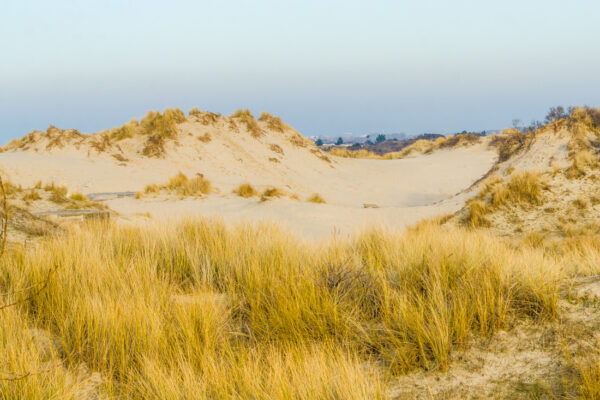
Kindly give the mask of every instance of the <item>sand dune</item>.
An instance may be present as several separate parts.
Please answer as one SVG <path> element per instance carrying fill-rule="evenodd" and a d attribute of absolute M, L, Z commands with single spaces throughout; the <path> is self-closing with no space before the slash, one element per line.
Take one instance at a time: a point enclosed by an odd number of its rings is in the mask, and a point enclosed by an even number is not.
<path fill-rule="evenodd" d="M 457 195 L 486 173 L 496 161 L 496 152 L 488 147 L 488 139 L 470 147 L 444 150 L 399 160 L 376 160 L 340 158 L 326 154 L 291 128 L 273 129 L 260 121 L 260 135 L 251 134 L 243 123 L 232 124 L 230 119 L 221 117 L 207 124 L 192 117 L 177 125 L 177 134 L 166 143 L 164 154 L 159 157 L 148 157 L 141 154 L 146 138 L 140 135 L 118 141 L 112 140 L 106 133 L 87 136 L 71 131 L 52 130 L 46 133 L 38 132 L 6 147 L 6 151 L 0 154 L 0 169 L 15 183 L 31 188 L 39 180 L 66 186 L 70 191 L 91 194 L 102 199 L 125 220 L 136 220 L 147 213 L 156 218 L 177 218 L 189 215 L 220 217 L 227 221 L 275 221 L 306 237 L 317 238 L 336 232 L 348 234 L 367 225 L 381 224 L 400 229 L 425 217 L 456 212 L 464 204 L 465 195 Z M 179 172 L 192 176 L 200 173 L 212 183 L 213 193 L 206 197 L 181 199 L 165 195 L 137 199 L 133 197 L 97 196 L 102 193 L 143 191 L 147 185 L 163 183 Z M 241 183 L 249 183 L 260 191 L 270 187 L 280 188 L 286 196 L 261 203 L 257 198 L 245 199 L 231 193 Z M 313 204 L 305 200 L 315 192 L 324 198 L 327 204 Z M 378 208 L 364 208 L 365 203 Z"/>

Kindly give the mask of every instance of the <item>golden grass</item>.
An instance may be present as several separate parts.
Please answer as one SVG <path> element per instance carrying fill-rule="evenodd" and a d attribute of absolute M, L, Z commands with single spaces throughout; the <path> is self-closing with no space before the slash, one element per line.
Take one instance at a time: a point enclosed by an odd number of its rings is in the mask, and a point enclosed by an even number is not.
<path fill-rule="evenodd" d="M 494 136 L 489 144 L 498 148 L 499 160 L 501 162 L 508 160 L 514 155 L 520 152 L 532 143 L 535 137 L 535 133 L 533 132 L 523 133 L 517 129 L 513 128 L 509 128 Z"/>
<path fill-rule="evenodd" d="M 187 121 L 185 115 L 179 108 L 176 109 L 166 109 L 162 115 L 160 112 L 148 112 L 141 121 L 139 133 L 145 135 L 159 135 L 165 138 L 173 138 L 177 133 L 177 124 Z"/>
<path fill-rule="evenodd" d="M 275 144 L 271 144 L 269 147 L 271 151 L 272 151 L 278 154 L 283 155 L 284 153 L 283 149 L 279 145 Z"/>
<path fill-rule="evenodd" d="M 241 109 L 234 112 L 230 117 L 231 120 L 242 122 L 245 126 L 247 130 L 251 135 L 252 137 L 257 138 L 263 136 L 264 132 L 257 122 L 252 114 L 248 109 L 242 110 Z"/>
<path fill-rule="evenodd" d="M 327 202 L 318 194 L 316 193 L 312 195 L 306 200 L 309 202 L 316 203 L 320 203 L 322 204 Z"/>
<path fill-rule="evenodd" d="M 208 133 L 203 134 L 205 135 L 199 136 L 198 135 L 198 140 L 199 140 L 204 143 L 207 143 L 211 141 L 212 139 L 210 134 Z"/>
<path fill-rule="evenodd" d="M 25 201 L 34 201 L 42 199 L 38 192 L 34 189 L 23 195 L 22 199 Z"/>
<path fill-rule="evenodd" d="M 220 224 L 198 220 L 146 228 L 102 224 L 77 227 L 64 236 L 47 238 L 37 246 L 13 248 L 0 262 L 0 284 L 5 291 L 16 291 L 44 280 L 50 268 L 56 268 L 45 290 L 18 306 L 0 312 L 0 350 L 6 371 L 42 371 L 48 358 L 57 367 L 20 381 L 0 381 L 0 393 L 6 398 L 69 398 L 73 392 L 73 379 L 80 364 L 103 375 L 102 395 L 111 398 L 200 398 L 311 399 L 317 398 L 386 399 L 387 377 L 416 369 L 447 369 L 451 352 L 469 345 L 470 338 L 491 336 L 513 318 L 553 319 L 557 314 L 559 266 L 538 251 L 512 249 L 484 233 L 442 228 L 436 224 L 422 224 L 402 235 L 372 230 L 352 239 L 322 244 L 300 243 L 271 226 L 227 228 Z M 25 337 L 29 329 L 40 329 L 55 335 L 60 351 L 47 355 Z"/>
<path fill-rule="evenodd" d="M 582 149 L 572 153 L 571 159 L 573 163 L 569 167 L 566 172 L 566 176 L 571 179 L 578 178 L 585 176 L 587 168 L 596 168 L 598 164 L 597 156 L 589 149 Z"/>
<path fill-rule="evenodd" d="M 245 198 L 249 198 L 258 195 L 258 193 L 254 187 L 247 183 L 246 183 L 239 185 L 234 192 L 236 194 L 241 197 Z"/>
<path fill-rule="evenodd" d="M 55 203 L 64 203 L 68 201 L 66 196 L 68 191 L 66 187 L 62 186 L 58 186 L 53 183 L 44 186 L 44 190 L 51 193 L 50 194 L 49 200 Z"/>
<path fill-rule="evenodd" d="M 578 398 L 584 400 L 595 400 L 600 399 L 600 359 L 599 359 L 588 362 L 587 364 L 579 364 L 576 369 L 577 375 L 577 386 Z"/>
<path fill-rule="evenodd" d="M 262 112 L 257 121 L 264 122 L 269 130 L 276 131 L 282 133 L 289 128 L 286 124 L 282 122 L 281 118 L 274 116 L 267 112 Z"/>
<path fill-rule="evenodd" d="M 463 223 L 473 228 L 480 227 L 485 227 L 490 225 L 487 215 L 501 208 L 509 208 L 517 206 L 524 208 L 528 208 L 532 206 L 540 206 L 543 202 L 543 194 L 542 190 L 544 183 L 540 173 L 532 171 L 524 171 L 526 172 L 514 173 L 510 176 L 509 182 L 505 182 L 503 178 L 498 176 L 491 176 L 476 198 L 467 202 L 467 212 L 463 220 Z"/>
<path fill-rule="evenodd" d="M 134 137 L 137 133 L 139 127 L 139 123 L 136 119 L 132 119 L 130 122 L 118 128 L 114 128 L 110 133 L 110 138 L 117 141 L 125 139 Z"/>
<path fill-rule="evenodd" d="M 584 210 L 588 208 L 589 207 L 589 203 L 587 199 L 582 196 L 579 196 L 579 197 L 573 200 L 573 205 L 577 208 L 581 210 Z"/>
<path fill-rule="evenodd" d="M 187 196 L 197 196 L 205 194 L 209 194 L 212 190 L 212 186 L 209 180 L 208 180 L 201 174 L 197 174 L 194 178 L 189 178 L 181 172 L 171 178 L 168 183 L 160 185 L 155 184 L 147 185 L 143 193 L 150 194 L 150 193 L 159 194 L 163 189 L 169 193 L 174 193 L 180 196 L 186 197 Z"/>
<path fill-rule="evenodd" d="M 221 114 L 218 114 L 206 111 L 205 113 L 197 108 L 193 108 L 188 112 L 189 116 L 191 116 L 195 117 L 204 125 L 210 125 L 215 123 L 221 118 Z"/>
<path fill-rule="evenodd" d="M 281 189 L 272 187 L 273 188 L 268 188 L 264 190 L 261 196 L 261 201 L 265 201 L 275 197 L 280 197 L 284 195 L 284 193 Z"/>
<path fill-rule="evenodd" d="M 468 226 L 472 228 L 482 227 L 486 227 L 490 225 L 487 215 L 490 211 L 487 204 L 483 200 L 476 199 L 468 202 L 467 207 L 467 214 L 465 217 L 464 223 Z"/>
<path fill-rule="evenodd" d="M 69 197 L 71 200 L 83 202 L 88 201 L 87 197 L 80 193 L 74 193 L 69 196 Z"/>

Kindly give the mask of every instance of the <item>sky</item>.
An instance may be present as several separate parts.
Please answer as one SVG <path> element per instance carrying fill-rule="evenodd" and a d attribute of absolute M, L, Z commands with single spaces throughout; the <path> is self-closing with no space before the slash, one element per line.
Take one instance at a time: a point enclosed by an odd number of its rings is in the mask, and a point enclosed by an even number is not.
<path fill-rule="evenodd" d="M 381 132 L 416 134 L 426 132 L 447 133 L 508 127 L 515 117 L 525 121 L 543 118 L 550 105 L 600 105 L 600 2 L 596 0 L 510 0 L 498 1 L 470 0 L 368 1 L 346 0 L 237 0 L 205 1 L 179 0 L 0 0 L 0 143 L 37 129 L 45 130 L 49 124 L 89 133 L 120 125 L 149 111 L 179 106 L 184 112 L 193 107 L 228 114 L 239 108 L 248 108 L 257 114 L 264 110 L 280 116 L 303 134 L 332 136 Z"/>

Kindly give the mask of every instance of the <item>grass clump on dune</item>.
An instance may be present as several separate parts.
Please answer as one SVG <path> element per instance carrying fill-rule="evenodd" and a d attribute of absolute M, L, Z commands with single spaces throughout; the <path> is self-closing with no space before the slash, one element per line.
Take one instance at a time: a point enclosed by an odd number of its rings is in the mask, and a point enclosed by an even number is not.
<path fill-rule="evenodd" d="M 258 194 L 254 187 L 247 183 L 246 183 L 239 185 L 234 192 L 235 193 L 239 196 L 245 198 L 249 198 L 255 196 L 259 195 Z"/>
<path fill-rule="evenodd" d="M 327 202 L 320 196 L 321 195 L 314 193 L 316 194 L 314 194 L 308 198 L 308 201 L 314 203 L 318 203 L 323 204 Z"/>
<path fill-rule="evenodd" d="M 130 122 L 118 128 L 113 129 L 110 133 L 110 138 L 117 141 L 133 137 L 138 133 L 139 123 L 136 119 L 132 119 Z"/>
<path fill-rule="evenodd" d="M 264 190 L 261 196 L 261 201 L 266 201 L 273 198 L 280 197 L 284 195 L 284 193 L 281 189 L 272 187 L 273 188 L 268 188 Z"/>
<path fill-rule="evenodd" d="M 144 190 L 144 194 L 160 194 L 162 190 L 182 196 L 186 197 L 189 196 L 197 196 L 205 194 L 209 194 L 212 190 L 212 186 L 209 180 L 208 180 L 201 174 L 196 174 L 196 176 L 189 178 L 183 173 L 179 172 L 178 174 L 171 178 L 168 183 L 160 185 L 156 184 L 147 185 Z M 140 193 L 139 198 L 143 195 Z"/>
<path fill-rule="evenodd" d="M 64 203 L 68 201 L 67 196 L 68 189 L 64 186 L 59 186 L 52 183 L 44 186 L 44 190 L 47 192 L 50 192 L 49 200 L 55 203 Z"/>
<path fill-rule="evenodd" d="M 163 114 L 151 111 L 147 113 L 141 121 L 139 133 L 145 135 L 159 135 L 165 138 L 173 138 L 177 133 L 177 124 L 185 122 L 186 120 L 185 114 L 178 108 L 176 109 L 166 109 Z"/>
<path fill-rule="evenodd" d="M 517 129 L 511 128 L 502 131 L 499 135 L 495 135 L 489 144 L 498 148 L 499 160 L 501 162 L 508 160 L 514 155 L 520 152 L 532 143 L 535 136 L 535 132 L 524 133 Z"/>
<path fill-rule="evenodd" d="M 190 117 L 194 117 L 198 119 L 198 121 L 204 125 L 210 125 L 215 123 L 221 118 L 221 114 L 211 112 L 207 111 L 202 111 L 195 107 L 191 109 L 188 113 Z"/>
<path fill-rule="evenodd" d="M 256 138 L 260 137 L 264 135 L 264 131 L 262 130 L 252 114 L 249 109 L 241 110 L 241 109 L 236 111 L 229 117 L 231 120 L 238 121 L 242 122 L 245 126 L 247 130 L 251 135 L 252 137 Z"/>
<path fill-rule="evenodd" d="M 22 199 L 25 201 L 34 201 L 42 199 L 38 192 L 34 189 L 32 189 L 27 193 L 23 195 Z"/>
<path fill-rule="evenodd" d="M 80 226 L 64 237 L 50 238 L 28 248 L 14 247 L 0 262 L 0 276 L 3 288 L 12 292 L 44 280 L 50 268 L 56 268 L 46 288 L 19 306 L 1 312 L 3 368 L 18 371 L 40 371 L 44 354 L 21 338 L 30 328 L 46 331 L 55 337 L 61 351 L 47 356 L 55 367 L 47 373 L 33 375 L 23 384 L 0 380 L 0 391 L 7 398 L 39 397 L 64 398 L 73 392 L 72 379 L 81 364 L 103 376 L 102 395 L 109 398 L 185 398 L 191 394 L 196 398 L 312 399 L 316 398 L 387 399 L 387 377 L 420 368 L 445 370 L 452 351 L 468 346 L 472 337 L 489 337 L 515 318 L 553 319 L 557 314 L 557 266 L 538 252 L 514 250 L 480 232 L 469 232 L 425 224 L 402 235 L 373 230 L 354 238 L 321 245 L 297 242 L 272 226 L 226 228 L 220 224 L 197 220 L 184 223 L 141 228 L 105 224 Z"/>
<path fill-rule="evenodd" d="M 74 193 L 69 196 L 69 197 L 71 200 L 83 202 L 88 200 L 87 197 L 80 193 Z"/>
<path fill-rule="evenodd" d="M 257 121 L 264 122 L 269 130 L 276 131 L 282 133 L 289 127 L 278 117 L 274 116 L 267 112 L 262 112 Z"/>
<path fill-rule="evenodd" d="M 534 206 L 540 206 L 543 202 L 543 191 L 544 183 L 541 174 L 537 172 L 525 171 L 526 172 L 515 173 L 510 176 L 510 180 L 506 182 L 500 177 L 491 177 L 475 199 L 470 200 L 467 204 L 467 212 L 462 223 L 474 228 L 479 227 L 489 226 L 489 219 L 485 216 L 500 208 L 520 207 L 527 208 Z"/>

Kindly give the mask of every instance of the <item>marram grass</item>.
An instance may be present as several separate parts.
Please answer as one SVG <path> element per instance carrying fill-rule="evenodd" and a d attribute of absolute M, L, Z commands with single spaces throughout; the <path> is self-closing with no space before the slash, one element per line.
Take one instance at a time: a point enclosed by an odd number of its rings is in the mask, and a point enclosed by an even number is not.
<path fill-rule="evenodd" d="M 350 240 L 313 244 L 301 243 L 273 226 L 227 228 L 219 222 L 199 220 L 138 228 L 104 224 L 83 226 L 25 249 L 15 247 L 0 260 L 0 288 L 7 293 L 45 280 L 50 269 L 54 270 L 45 289 L 23 304 L 0 311 L 0 350 L 6 371 L 44 371 L 16 381 L 0 380 L 0 398 L 71 398 L 76 390 L 73 379 L 81 365 L 102 375 L 101 393 L 109 398 L 212 399 L 218 398 L 289 399 L 386 399 L 389 378 L 416 369 L 446 369 L 451 351 L 468 345 L 471 337 L 492 335 L 512 318 L 555 318 L 557 311 L 559 270 L 553 260 L 534 250 L 513 250 L 483 233 L 443 228 L 428 222 L 403 234 L 374 230 Z M 30 329 L 46 330 L 56 337 L 58 351 L 45 355 L 25 337 Z"/>

